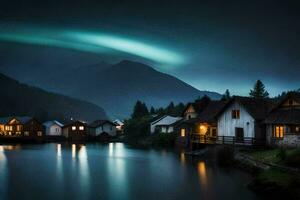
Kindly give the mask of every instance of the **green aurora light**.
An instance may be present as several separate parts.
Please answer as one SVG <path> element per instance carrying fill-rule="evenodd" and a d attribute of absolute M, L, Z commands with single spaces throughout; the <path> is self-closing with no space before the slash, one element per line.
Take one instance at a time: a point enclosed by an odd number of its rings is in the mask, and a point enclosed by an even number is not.
<path fill-rule="evenodd" d="M 52 29 L 48 30 L 36 28 L 27 28 L 22 30 L 16 29 L 5 31 L 0 31 L 0 40 L 8 42 L 15 42 L 27 44 L 33 44 L 38 45 L 51 46 L 70 49 L 87 52 L 98 53 L 106 53 L 116 51 L 125 53 L 147 59 L 161 65 L 179 65 L 183 63 L 185 59 L 179 54 L 172 51 L 142 42 L 136 40 L 128 39 L 124 37 L 115 35 L 92 32 L 57 30 Z"/>

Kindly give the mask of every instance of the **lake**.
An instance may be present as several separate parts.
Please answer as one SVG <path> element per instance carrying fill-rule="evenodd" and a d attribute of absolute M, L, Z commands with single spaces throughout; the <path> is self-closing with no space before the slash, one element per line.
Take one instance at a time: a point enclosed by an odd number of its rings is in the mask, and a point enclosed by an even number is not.
<path fill-rule="evenodd" d="M 246 185 L 251 180 L 249 175 L 237 169 L 226 170 L 218 167 L 211 159 L 192 160 L 183 153 L 171 151 L 132 148 L 121 143 L 76 145 L 56 144 L 25 145 L 0 145 L 0 199 L 39 199 L 43 200 L 54 199 L 120 199 L 124 200 L 135 199 L 147 200 L 152 199 L 190 199 L 259 199 Z"/>

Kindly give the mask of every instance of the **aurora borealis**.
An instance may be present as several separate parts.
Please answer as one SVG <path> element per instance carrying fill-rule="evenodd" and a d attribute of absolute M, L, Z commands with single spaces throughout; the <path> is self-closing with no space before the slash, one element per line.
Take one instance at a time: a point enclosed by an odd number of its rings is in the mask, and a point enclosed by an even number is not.
<path fill-rule="evenodd" d="M 166 1 L 134 0 L 130 1 L 116 0 L 87 1 L 81 0 L 74 2 L 47 0 L 42 1 L 34 0 L 19 1 L 15 0 L 3 0 L 0 9 L 0 42 L 1 62 L 8 63 L 18 55 L 20 60 L 24 57 L 39 56 L 34 52 L 35 46 L 42 46 L 46 50 L 52 48 L 66 49 L 71 52 L 75 50 L 80 53 L 99 56 L 104 62 L 115 63 L 127 59 L 151 65 L 156 69 L 174 76 L 195 87 L 200 90 L 207 90 L 222 93 L 229 88 L 232 94 L 247 95 L 256 80 L 260 79 L 264 82 L 269 93 L 274 96 L 286 90 L 292 90 L 300 88 L 300 56 L 300 25 L 299 2 L 290 0 L 284 1 L 263 1 L 259 0 L 245 1 L 234 0 L 229 2 L 220 0 L 212 1 L 191 0 L 185 1 Z M 62 62 L 67 62 L 65 55 L 61 55 Z M 22 49 L 25 53 L 17 52 Z"/>
<path fill-rule="evenodd" d="M 166 49 L 157 47 L 152 44 L 147 44 L 141 41 L 128 39 L 126 37 L 118 36 L 111 34 L 107 34 L 92 32 L 86 32 L 74 30 L 70 30 L 47 28 L 47 29 L 36 27 L 29 27 L 22 25 L 23 26 L 13 28 L 6 32 L 4 31 L 0 31 L 0 40 L 5 41 L 47 46 L 51 46 L 95 53 L 108 53 L 114 51 L 126 53 L 148 59 L 158 64 L 171 65 L 176 65 L 183 64 L 184 58 L 179 54 Z"/>

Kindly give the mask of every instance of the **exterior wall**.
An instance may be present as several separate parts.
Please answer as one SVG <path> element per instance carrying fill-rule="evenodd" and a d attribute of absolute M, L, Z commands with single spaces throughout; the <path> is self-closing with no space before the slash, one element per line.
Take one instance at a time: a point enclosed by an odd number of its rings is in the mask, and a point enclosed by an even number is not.
<path fill-rule="evenodd" d="M 111 136 L 116 136 L 116 127 L 108 123 L 105 124 L 94 129 L 95 130 L 94 133 L 95 136 L 98 136 L 103 133 L 107 133 Z"/>
<path fill-rule="evenodd" d="M 218 119 L 218 136 L 235 136 L 235 128 L 243 128 L 244 132 L 244 137 L 249 137 L 254 138 L 255 136 L 255 121 L 253 118 L 239 103 L 235 102 L 220 115 Z M 240 118 L 238 119 L 233 119 L 232 116 L 232 110 L 240 110 Z"/>
<path fill-rule="evenodd" d="M 33 119 L 33 120 L 30 121 L 25 124 L 24 123 L 23 129 L 24 133 L 23 131 L 24 137 L 37 137 L 37 138 L 41 137 L 45 135 L 45 128 L 42 124 L 37 121 Z"/>
<path fill-rule="evenodd" d="M 174 131 L 174 127 L 172 126 L 157 126 L 156 129 L 158 132 L 163 133 L 173 133 Z"/>
<path fill-rule="evenodd" d="M 267 125 L 267 145 L 271 146 L 284 147 L 300 147 L 300 134 L 298 133 L 286 133 L 282 139 L 278 138 L 273 138 L 273 126 L 275 125 Z"/>
<path fill-rule="evenodd" d="M 46 127 L 46 135 L 51 135 L 49 136 L 53 135 L 57 136 L 58 135 L 62 135 L 62 129 L 59 125 L 55 124 L 52 125 L 48 127 Z"/>
<path fill-rule="evenodd" d="M 85 123 L 78 122 L 74 122 L 74 123 L 68 125 L 63 128 L 63 132 L 64 136 L 68 138 L 70 140 L 84 140 L 86 137 L 88 132 L 87 127 Z M 74 130 L 72 130 L 73 125 L 75 127 L 77 128 Z M 83 126 L 83 130 L 80 130 L 79 127 L 80 127 Z"/>
<path fill-rule="evenodd" d="M 187 119 L 196 118 L 197 116 L 197 114 L 193 106 L 191 104 L 184 114 L 184 117 L 187 121 Z"/>

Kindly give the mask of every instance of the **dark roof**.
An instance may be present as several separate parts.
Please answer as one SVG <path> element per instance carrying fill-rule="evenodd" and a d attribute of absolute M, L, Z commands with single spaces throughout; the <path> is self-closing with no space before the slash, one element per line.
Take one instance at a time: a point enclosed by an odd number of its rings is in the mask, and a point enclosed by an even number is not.
<path fill-rule="evenodd" d="M 188 123 L 192 123 L 190 124 L 197 123 L 204 123 L 204 122 L 208 123 L 212 123 L 217 121 L 216 119 L 216 115 L 223 109 L 227 102 L 228 101 L 223 101 L 219 100 L 221 101 L 210 101 L 206 107 L 205 107 L 201 113 L 199 113 L 197 117 L 187 120 L 181 122 Z"/>
<path fill-rule="evenodd" d="M 271 112 L 268 116 L 265 121 L 265 123 L 272 124 L 281 124 L 279 123 L 286 124 L 300 124 L 300 109 L 294 108 L 290 108 L 292 109 L 278 109 Z"/>
<path fill-rule="evenodd" d="M 22 123 L 23 124 L 24 124 L 28 122 L 32 119 L 34 118 L 27 116 L 9 116 L 11 117 L 6 117 L 0 118 L 0 122 L 1 124 L 5 124 L 9 122 L 10 120 L 15 118 L 16 119 Z"/>
<path fill-rule="evenodd" d="M 75 120 L 77 121 L 71 121 L 65 124 L 63 127 L 67 127 L 72 125 L 76 123 L 80 123 L 86 125 L 87 125 L 87 123 L 79 120 Z"/>
<path fill-rule="evenodd" d="M 264 120 L 268 114 L 274 106 L 275 105 L 273 101 L 269 99 L 260 99 L 252 98 L 248 97 L 234 96 L 223 108 L 217 115 L 218 116 L 222 114 L 227 108 L 235 102 L 237 102 L 241 104 L 252 117 L 256 120 Z"/>
<path fill-rule="evenodd" d="M 182 116 L 183 116 L 187 109 L 192 105 L 195 110 L 195 112 L 199 114 L 200 113 L 204 110 L 204 109 L 209 103 L 211 101 L 209 97 L 205 96 L 200 99 L 194 101 L 196 102 L 191 103 L 188 103 L 184 110 L 183 109 Z"/>
<path fill-rule="evenodd" d="M 288 99 L 293 99 L 296 101 L 300 102 L 300 93 L 298 92 L 289 92 L 277 105 L 277 106 L 273 108 L 269 115 L 267 117 L 265 121 L 265 123 L 272 124 L 281 124 L 279 123 L 286 124 L 300 124 L 300 109 L 298 108 L 291 107 L 281 108 L 279 107 Z"/>
<path fill-rule="evenodd" d="M 108 120 L 97 120 L 95 121 L 90 124 L 89 123 L 89 127 L 94 128 L 101 126 L 108 123 L 114 126 L 116 126 L 116 124 Z"/>

